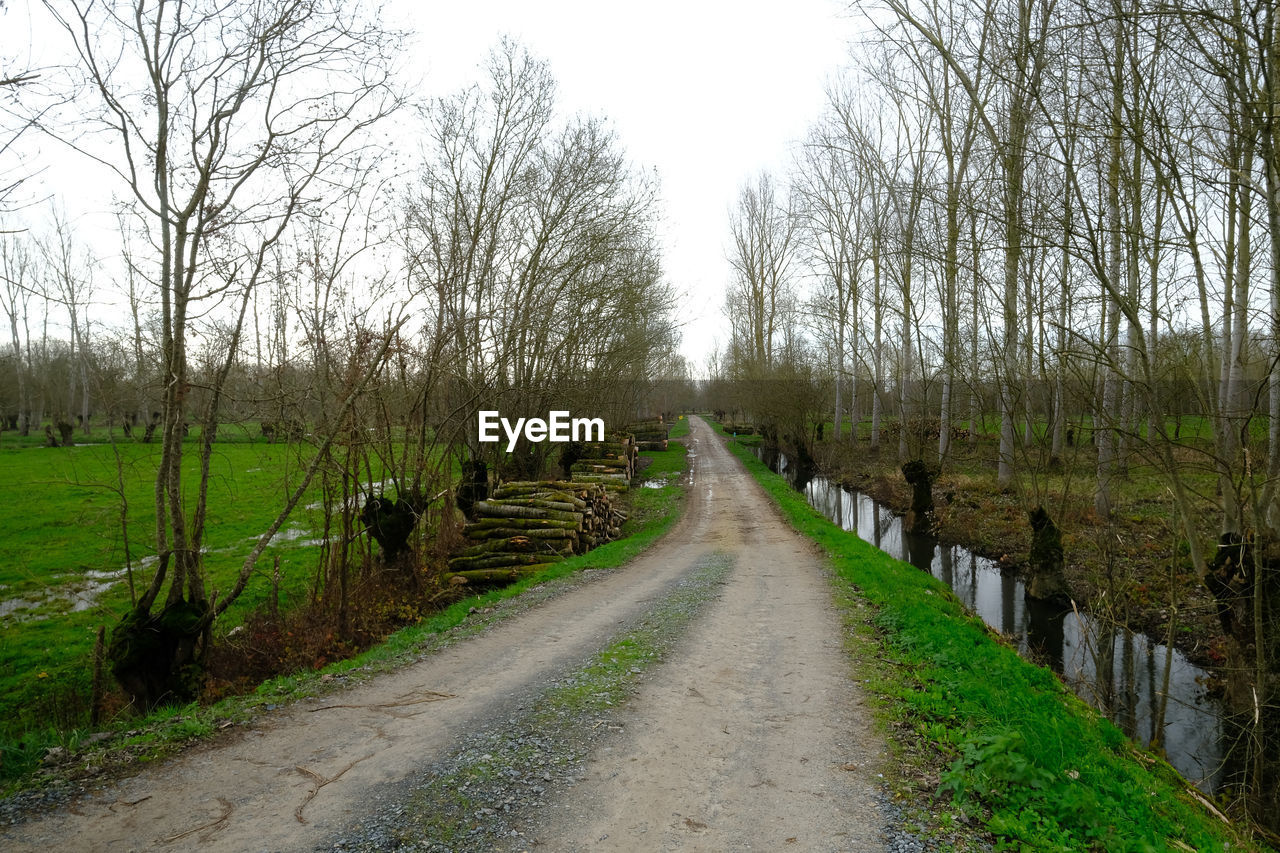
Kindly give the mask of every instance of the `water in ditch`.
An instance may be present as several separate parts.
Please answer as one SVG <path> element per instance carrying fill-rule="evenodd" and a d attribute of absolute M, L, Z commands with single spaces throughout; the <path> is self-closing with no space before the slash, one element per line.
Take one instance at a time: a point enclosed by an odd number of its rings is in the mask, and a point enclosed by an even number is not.
<path fill-rule="evenodd" d="M 835 523 L 893 557 L 927 571 L 948 585 L 968 609 L 1015 642 L 1023 655 L 1052 667 L 1079 696 L 1104 713 L 1130 737 L 1146 747 L 1163 732 L 1164 750 L 1171 765 L 1207 793 L 1216 788 L 1223 760 L 1222 727 L 1223 706 L 1206 689 L 1210 673 L 1188 661 L 1180 652 L 1144 634 L 1106 625 L 1086 613 L 1066 612 L 1025 599 L 1023 581 L 1001 570 L 995 562 L 959 546 L 941 544 L 935 537 L 904 531 L 901 518 L 866 494 L 844 488 L 789 463 L 785 455 L 767 448 L 756 448 L 757 456 L 807 496 L 808 502 Z M 1168 692 L 1162 690 L 1168 668 Z"/>

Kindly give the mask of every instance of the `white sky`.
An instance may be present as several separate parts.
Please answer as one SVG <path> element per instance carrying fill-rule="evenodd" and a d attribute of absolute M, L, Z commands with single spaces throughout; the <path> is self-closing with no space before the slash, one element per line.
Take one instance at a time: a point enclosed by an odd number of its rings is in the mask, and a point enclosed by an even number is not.
<path fill-rule="evenodd" d="M 416 33 L 406 59 L 411 74 L 422 79 L 422 94 L 446 94 L 476 79 L 485 56 L 503 34 L 511 36 L 547 62 L 559 85 L 561 110 L 608 116 L 635 164 L 658 173 L 665 216 L 664 264 L 668 280 L 684 295 L 678 313 L 683 325 L 683 352 L 699 373 L 716 341 L 727 340 L 727 324 L 720 309 L 729 273 L 726 257 L 728 214 L 742 183 L 764 168 L 784 173 L 792 144 L 821 112 L 826 81 L 847 63 L 848 44 L 860 34 L 864 18 L 839 0 L 790 0 L 786 4 L 721 0 L 655 0 L 642 4 L 555 0 L 488 0 L 441 3 L 430 0 L 391 0 L 388 22 Z M 7 60 L 20 57 L 26 47 L 36 59 L 43 53 L 44 37 L 57 34 L 39 20 L 47 14 L 37 0 L 12 0 L 0 19 L 0 50 Z M 59 164 L 44 174 L 48 191 L 61 194 L 68 178 L 85 167 Z M 73 222 L 87 203 L 103 212 L 106 202 L 92 203 L 83 196 L 62 201 Z M 40 145 L 45 155 L 58 154 L 48 141 Z"/>
<path fill-rule="evenodd" d="M 791 142 L 800 138 L 822 110 L 826 81 L 847 63 L 848 43 L 858 35 L 864 19 L 838 0 L 790 0 L 786 3 L 718 0 L 656 0 L 642 4 L 598 2 L 528 2 L 497 0 L 467 4 L 418 3 L 400 0 L 410 26 L 418 32 L 428 87 L 448 91 L 475 77 L 477 65 L 502 34 L 510 35 L 546 61 L 560 86 L 562 109 L 608 115 L 634 162 L 658 173 L 665 212 L 664 262 L 668 280 L 687 296 L 679 311 L 684 333 L 683 352 L 699 373 L 717 338 L 722 344 L 729 336 L 721 308 L 729 274 L 726 256 L 729 211 L 742 184 L 763 168 L 786 170 Z"/>

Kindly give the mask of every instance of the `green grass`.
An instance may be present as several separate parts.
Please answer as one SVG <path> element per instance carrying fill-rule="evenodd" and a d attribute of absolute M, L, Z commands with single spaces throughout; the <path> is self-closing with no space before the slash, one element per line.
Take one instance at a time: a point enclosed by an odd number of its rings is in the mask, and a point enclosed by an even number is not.
<path fill-rule="evenodd" d="M 0 540 L 0 583 L 5 585 L 5 598 L 35 596 L 88 570 L 119 570 L 125 567 L 115 455 L 112 447 L 99 445 L 68 448 L 25 448 L 11 444 L 0 445 L 0 470 L 10 488 L 24 499 L 0 502 L 0 521 L 5 535 Z M 296 445 L 217 444 L 212 458 L 207 543 L 210 572 L 236 560 L 228 551 L 261 533 L 285 497 L 288 484 L 297 470 Z M 118 445 L 130 518 L 131 557 L 134 563 L 153 552 L 144 545 L 154 536 L 154 477 L 159 458 L 159 445 L 128 443 Z M 196 446 L 190 442 L 185 447 L 184 474 L 193 481 L 197 474 Z"/>
<path fill-rule="evenodd" d="M 41 435 L 0 434 L 0 473 L 17 499 L 0 502 L 0 597 L 7 611 L 0 619 L 0 740 L 21 740 L 42 729 L 65 731 L 83 724 L 91 690 L 91 657 L 97 628 L 115 626 L 133 604 L 126 564 L 132 568 L 133 588 L 140 594 L 152 577 L 155 531 L 154 483 L 161 445 L 120 439 L 103 429 L 74 437 L 82 445 L 66 448 L 44 448 Z M 256 434 L 255 429 L 234 426 L 221 429 L 212 453 L 203 563 L 209 590 L 231 588 L 246 555 L 292 493 L 315 449 L 305 442 L 270 444 Z M 220 632 L 232 629 L 273 596 L 273 563 L 280 558 L 279 604 L 285 609 L 306 600 L 314 584 L 321 548 L 315 543 L 323 528 L 322 493 L 318 477 L 256 565 L 257 575 L 217 625 Z M 198 428 L 184 442 L 184 473 L 188 505 L 196 499 L 200 445 Z M 122 496 L 128 507 L 128 552 L 121 527 Z M 108 586 L 95 594 L 84 594 L 87 582 Z M 385 476 L 375 462 L 373 478 Z"/>
<path fill-rule="evenodd" d="M 131 605 L 117 486 L 117 450 L 129 515 L 129 555 L 135 589 L 140 593 L 151 578 L 149 558 L 154 556 L 154 478 L 160 451 L 158 444 L 128 443 L 57 448 L 31 446 L 9 439 L 0 444 L 0 473 L 16 498 L 0 504 L 0 596 L 9 606 L 23 602 L 0 620 L 0 737 L 16 737 L 31 729 L 71 726 L 88 699 L 92 648 L 97 627 L 115 625 Z M 299 472 L 299 453 L 309 454 L 307 446 L 221 441 L 213 452 L 204 561 L 211 588 L 228 589 L 257 536 L 271 524 Z M 273 558 L 280 557 L 282 573 L 281 600 L 284 607 L 306 595 L 320 548 L 304 543 L 321 524 L 319 510 L 299 508 L 257 565 L 264 577 L 250 587 L 221 622 L 226 629 L 266 601 Z M 190 483 L 197 477 L 197 440 L 187 440 L 183 464 Z M 95 597 L 78 593 L 85 580 L 116 581 Z M 302 503 L 319 502 L 317 488 Z"/>
<path fill-rule="evenodd" d="M 229 697 L 207 707 L 198 704 L 162 709 L 146 717 L 109 721 L 100 727 L 116 736 L 93 748 L 94 762 L 123 763 L 134 760 L 150 760 L 169 753 L 190 739 L 212 732 L 221 725 L 245 720 L 262 708 L 330 690 L 336 677 L 348 682 L 399 666 L 453 635 L 463 623 L 474 624 L 479 631 L 493 616 L 472 616 L 490 610 L 499 602 L 520 596 L 536 601 L 529 591 L 588 568 L 606 569 L 620 566 L 657 541 L 678 518 L 685 494 L 677 476 L 669 476 L 662 488 L 638 488 L 629 492 L 629 518 L 622 528 L 623 538 L 551 566 L 512 585 L 472 596 L 390 636 L 385 642 L 354 657 L 331 664 L 322 669 L 281 676 L 263 683 L 251 694 Z M 76 752 L 88 733 L 75 722 L 57 719 L 56 692 L 46 688 L 54 673 L 41 677 L 35 669 L 18 676 L 10 672 L 21 652 L 54 654 L 56 650 L 39 648 L 39 641 L 28 641 L 46 623 L 30 623 L 4 627 L 4 667 L 0 678 L 36 685 L 38 706 L 22 726 L 12 725 L 0 736 L 0 794 L 38 784 L 32 774 L 49 747 L 60 746 Z M 670 475 L 683 471 L 687 463 L 684 446 L 673 443 L 668 451 L 641 454 L 652 459 L 648 470 Z M 88 624 L 82 653 L 69 656 L 69 667 L 79 666 L 85 679 L 93 625 L 105 620 L 100 615 Z M 9 636 L 21 641 L 17 652 L 10 651 Z M 0 698 L 13 706 L 11 696 Z M 69 629 L 61 628 L 63 640 Z M 56 630 L 58 620 L 49 620 Z"/>
<path fill-rule="evenodd" d="M 978 818 L 999 841 L 999 849 L 1145 851 L 1177 849 L 1174 839 L 1196 850 L 1257 849 L 1230 827 L 1208 814 L 1188 793 L 1188 784 L 1162 760 L 1137 750 L 1122 733 L 1068 691 L 1048 670 L 1026 662 L 966 611 L 945 585 L 928 574 L 893 559 L 825 519 L 745 447 L 729 446 L 777 504 L 789 523 L 828 552 L 843 595 L 854 594 L 870 603 L 884 658 L 890 661 L 892 677 L 873 686 L 888 698 L 883 712 L 895 737 L 924 742 L 952 765 L 942 776 L 939 792 L 951 796 L 956 807 Z"/>

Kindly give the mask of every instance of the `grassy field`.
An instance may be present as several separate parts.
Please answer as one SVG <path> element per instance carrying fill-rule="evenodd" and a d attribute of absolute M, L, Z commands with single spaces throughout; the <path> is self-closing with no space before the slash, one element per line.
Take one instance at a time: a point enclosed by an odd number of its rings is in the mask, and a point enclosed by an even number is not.
<path fill-rule="evenodd" d="M 52 449 L 0 440 L 0 472 L 38 493 L 40 500 L 0 507 L 0 554 L 5 555 L 3 600 L 12 602 L 15 592 L 36 604 L 5 616 L 0 624 L 0 706 L 5 722 L 0 725 L 0 785 L 10 789 L 35 784 L 31 775 L 48 747 L 60 746 L 76 754 L 87 732 L 81 715 L 89 688 L 91 651 L 97 625 L 112 626 L 131 603 L 126 582 L 118 581 L 93 599 L 92 607 L 77 611 L 65 592 L 92 571 L 115 571 L 123 566 L 116 493 L 97 484 L 115 480 L 115 453 L 111 445 Z M 631 491 L 624 538 L 559 564 L 513 586 L 468 598 L 392 636 L 385 644 L 321 670 L 271 679 L 250 696 L 230 697 L 208 708 L 193 706 L 163 709 L 145 719 L 106 720 L 100 728 L 117 734 L 93 750 L 113 752 L 127 760 L 157 755 L 185 740 L 212 731 L 216 720 L 238 719 L 260 706 L 322 688 L 321 675 L 388 667 L 435 636 L 465 621 L 472 608 L 484 608 L 543 582 L 571 574 L 585 567 L 615 567 L 648 546 L 674 522 L 684 492 L 678 479 L 686 464 L 683 446 L 674 443 L 667 452 L 642 454 L 648 461 L 642 475 L 651 486 Z M 217 446 L 206 564 L 213 578 L 234 574 L 254 538 L 274 517 L 287 477 L 297 466 L 297 447 L 234 440 Z M 227 632 L 268 596 L 272 557 L 280 555 L 283 572 L 282 603 L 305 595 L 316 563 L 317 546 L 303 544 L 318 524 L 317 510 L 302 510 L 289 524 L 290 539 L 267 551 L 259 565 L 264 576 L 218 626 Z M 148 504 L 156 446 L 131 444 L 119 448 L 126 465 L 126 493 L 141 533 L 155 517 Z M 688 432 L 684 421 L 672 433 Z"/>
<path fill-rule="evenodd" d="M 731 448 L 778 505 L 790 524 L 826 549 L 837 575 L 837 586 L 851 632 L 851 647 L 873 695 L 879 697 L 878 713 L 898 752 L 897 784 L 921 787 L 908 771 L 922 761 L 926 786 L 944 798 L 922 820 L 941 834 L 956 820 L 978 820 L 997 839 L 998 849 L 1120 851 L 1263 849 L 1205 810 L 1188 784 L 1158 757 L 1138 750 L 1118 729 L 1079 700 L 1047 670 L 1027 662 L 965 611 L 949 589 L 930 575 L 891 558 L 822 517 L 778 475 L 769 472 L 746 445 Z"/>
<path fill-rule="evenodd" d="M 71 725 L 88 696 L 93 642 L 97 626 L 113 626 L 131 605 L 129 566 L 138 592 L 150 581 L 155 519 L 153 489 L 160 448 L 154 444 L 100 442 L 69 448 L 49 448 L 8 440 L 0 442 L 0 473 L 14 498 L 0 503 L 0 591 L 4 611 L 0 623 L 0 736 L 13 737 L 33 728 Z M 299 455 L 308 453 L 306 446 L 228 441 L 216 444 L 212 462 L 205 563 L 213 588 L 228 588 L 256 537 L 270 525 L 299 469 Z M 299 509 L 258 564 L 263 575 L 234 606 L 222 623 L 225 631 L 266 600 L 274 557 L 281 558 L 281 604 L 306 594 L 318 552 L 311 539 L 320 522 L 318 508 Z M 188 441 L 184 465 L 193 482 L 197 473 L 196 438 Z M 121 524 L 122 494 L 128 508 L 130 545 L 127 561 Z"/>

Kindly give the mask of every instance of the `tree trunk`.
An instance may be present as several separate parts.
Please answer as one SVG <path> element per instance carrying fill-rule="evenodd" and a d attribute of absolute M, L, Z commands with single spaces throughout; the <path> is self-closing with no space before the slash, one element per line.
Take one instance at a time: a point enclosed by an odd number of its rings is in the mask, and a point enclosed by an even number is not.
<path fill-rule="evenodd" d="M 970 217 L 970 231 L 972 258 L 972 286 L 970 342 L 969 444 L 972 449 L 976 445 L 982 417 L 981 400 L 978 390 L 980 378 L 979 337 L 979 306 L 982 301 L 980 283 L 979 265 L 981 249 L 977 234 L 977 217 Z"/>
<path fill-rule="evenodd" d="M 1064 451 L 1067 416 L 1066 409 L 1066 390 L 1065 386 L 1067 351 L 1067 322 L 1069 314 L 1069 287 L 1070 255 L 1065 246 L 1065 241 L 1061 261 L 1058 328 L 1056 339 L 1057 361 L 1055 368 L 1054 403 L 1054 418 L 1051 445 L 1051 459 L 1061 461 Z M 1067 193 L 1064 221 L 1070 222 L 1070 201 L 1071 193 Z"/>
<path fill-rule="evenodd" d="M 880 259 L 878 242 L 873 250 L 873 380 L 870 449 L 877 452 L 880 448 L 881 406 L 883 383 L 883 353 L 882 334 L 883 312 Z"/>
<path fill-rule="evenodd" d="M 1235 181 L 1238 187 L 1237 226 L 1235 232 L 1235 259 L 1233 309 L 1231 313 L 1232 335 L 1231 346 L 1224 354 L 1228 356 L 1226 403 L 1221 409 L 1226 440 L 1221 462 L 1222 468 L 1220 478 L 1223 494 L 1222 533 L 1239 533 L 1244 529 L 1243 508 L 1235 484 L 1242 446 L 1240 433 L 1249 415 L 1249 409 L 1244 392 L 1248 337 L 1248 319 L 1250 292 L 1251 256 L 1252 192 L 1246 180 Z M 1241 174 L 1251 176 L 1253 167 L 1253 146 L 1251 138 L 1242 139 Z"/>
<path fill-rule="evenodd" d="M 1094 433 L 1097 451 L 1094 509 L 1099 519 L 1109 519 L 1111 514 L 1111 479 L 1114 473 L 1115 455 L 1114 414 L 1120 406 L 1120 391 L 1117 374 L 1120 360 L 1118 335 L 1120 314 L 1118 292 L 1122 278 L 1122 241 L 1120 207 L 1120 180 L 1123 152 L 1122 141 L 1124 88 L 1122 75 L 1126 43 L 1122 17 L 1117 15 L 1114 22 L 1113 57 L 1108 142 L 1109 146 L 1106 200 L 1109 236 L 1107 280 L 1104 286 L 1106 321 L 1104 325 L 1102 399 L 1095 416 Z"/>
<path fill-rule="evenodd" d="M 914 371 L 914 350 L 911 325 L 911 317 L 912 311 L 910 285 L 910 262 L 906 260 L 903 275 L 904 282 L 902 332 L 902 352 L 898 407 L 899 418 L 898 457 L 900 461 L 905 461 L 909 452 L 908 441 L 913 411 L 911 396 L 912 375 Z"/>
<path fill-rule="evenodd" d="M 855 356 L 851 366 L 849 381 L 850 387 L 848 408 L 850 416 L 850 442 L 856 444 L 858 437 L 860 418 L 858 387 L 858 369 L 859 359 Z M 859 318 L 859 303 L 856 292 L 851 297 L 850 313 L 851 317 L 851 338 L 850 343 L 851 351 L 856 354 L 859 352 L 859 337 L 860 333 Z M 851 279 L 851 288 L 857 279 Z"/>
<path fill-rule="evenodd" d="M 843 423 L 842 418 L 843 409 L 842 404 L 842 387 L 844 371 L 844 330 L 843 313 L 842 309 L 838 311 L 839 317 L 837 323 L 834 391 L 835 391 L 833 422 L 833 443 L 837 443 L 841 440 Z"/>

